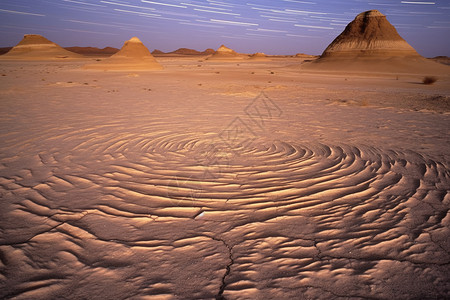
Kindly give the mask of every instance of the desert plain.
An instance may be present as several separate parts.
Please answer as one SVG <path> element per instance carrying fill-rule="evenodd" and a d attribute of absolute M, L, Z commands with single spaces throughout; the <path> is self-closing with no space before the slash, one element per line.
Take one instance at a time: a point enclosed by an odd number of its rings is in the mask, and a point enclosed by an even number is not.
<path fill-rule="evenodd" d="M 219 297 L 230 299 L 319 299 L 342 298 L 367 299 L 445 298 L 450 296 L 449 273 L 449 124 L 450 77 L 441 75 L 434 85 L 422 85 L 422 74 L 339 74 L 301 71 L 299 58 L 276 58 L 262 62 L 210 62 L 200 57 L 159 57 L 163 70 L 114 72 L 83 70 L 84 61 L 1 61 L 0 185 L 1 189 L 1 297 L 19 299 L 71 298 L 76 299 L 208 299 Z"/>
<path fill-rule="evenodd" d="M 139 59 L 123 60 L 121 55 L 32 60 L 2 58 L 0 64 L 0 299 L 443 299 L 450 298 L 450 170 L 450 78 L 449 67 L 434 62 L 437 74 L 427 67 L 429 63 L 399 42 L 401 50 L 411 56 L 405 71 L 369 69 L 378 63 L 368 62 L 365 68 L 346 70 L 333 62 L 334 70 L 310 69 L 310 57 L 254 55 L 258 60 L 239 57 L 214 59 L 214 55 L 160 55 L 152 58 L 141 48 L 152 71 L 139 69 Z M 436 76 L 433 84 L 422 83 L 425 76 Z M 140 41 L 134 38 L 124 44 L 139 45 Z M 225 58 L 232 51 L 223 45 Z M 424 67 L 413 69 L 416 61 Z M 109 69 L 120 64 L 119 70 Z"/>

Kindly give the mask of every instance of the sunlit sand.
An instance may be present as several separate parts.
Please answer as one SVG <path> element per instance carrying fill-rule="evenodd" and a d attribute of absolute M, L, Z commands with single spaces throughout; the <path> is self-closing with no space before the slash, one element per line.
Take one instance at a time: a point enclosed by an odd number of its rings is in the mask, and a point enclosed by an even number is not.
<path fill-rule="evenodd" d="M 4 56 L 0 62 L 0 199 L 0 298 L 27 299 L 215 299 L 444 299 L 450 297 L 449 273 L 450 179 L 449 167 L 450 81 L 449 67 L 404 50 L 427 67 L 420 68 L 366 69 L 363 64 L 339 74 L 334 67 L 344 64 L 338 54 L 314 63 L 308 55 L 278 57 L 255 53 L 252 58 L 222 46 L 216 54 L 152 56 L 139 39 L 133 38 L 111 57 L 54 58 L 54 52 L 38 60 L 29 60 L 30 52 L 20 59 Z M 433 85 L 423 84 L 423 76 L 437 76 Z"/>

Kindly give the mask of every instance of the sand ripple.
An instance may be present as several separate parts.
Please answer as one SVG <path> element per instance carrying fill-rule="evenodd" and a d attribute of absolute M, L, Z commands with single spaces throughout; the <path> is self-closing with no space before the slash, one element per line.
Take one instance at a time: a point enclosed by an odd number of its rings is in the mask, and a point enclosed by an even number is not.
<path fill-rule="evenodd" d="M 163 130 L 156 121 L 152 126 L 135 131 L 111 131 L 111 126 L 61 133 L 46 131 L 36 139 L 52 145 L 52 152 L 41 151 L 27 158 L 3 155 L 0 170 L 0 189 L 3 199 L 0 246 L 0 296 L 6 298 L 128 298 L 145 299 L 150 295 L 159 295 L 160 299 L 211 298 L 223 296 L 232 299 L 317 298 L 360 297 L 389 298 L 400 295 L 450 297 L 450 284 L 442 278 L 448 278 L 450 257 L 449 230 L 450 173 L 448 166 L 413 152 L 401 152 L 364 146 L 340 145 L 278 141 L 255 137 L 238 146 L 214 134 L 197 135 Z M 70 150 L 57 149 L 65 141 Z M 16 146 L 25 149 L 30 146 L 28 142 Z"/>

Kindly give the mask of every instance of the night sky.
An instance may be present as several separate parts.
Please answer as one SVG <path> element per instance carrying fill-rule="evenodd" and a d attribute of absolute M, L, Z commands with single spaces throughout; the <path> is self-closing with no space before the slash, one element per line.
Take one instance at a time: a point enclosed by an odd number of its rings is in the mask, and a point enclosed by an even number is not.
<path fill-rule="evenodd" d="M 450 55 L 450 0 L 425 1 L 361 0 L 340 1 L 286 0 L 198 0 L 194 1 L 186 0 L 104 0 L 0 0 L 0 47 L 16 45 L 27 33 L 40 34 L 63 46 L 93 46 L 100 47 L 111 46 L 120 48 L 124 41 L 134 36 L 139 37 L 150 50 L 157 49 L 164 51 L 171 51 L 181 47 L 203 50 L 207 48 L 217 48 L 222 44 L 242 53 L 264 52 L 268 54 L 294 54 L 300 52 L 310 54 L 321 54 L 326 47 L 358 13 L 375 8 L 386 15 L 388 19 L 397 29 L 402 37 L 424 56 Z"/>

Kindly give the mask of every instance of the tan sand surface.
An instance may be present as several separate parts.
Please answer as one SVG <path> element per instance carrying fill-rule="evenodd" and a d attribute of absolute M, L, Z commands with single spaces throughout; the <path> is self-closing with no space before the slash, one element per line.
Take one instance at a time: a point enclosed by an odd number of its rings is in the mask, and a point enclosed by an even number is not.
<path fill-rule="evenodd" d="M 83 62 L 32 62 L 2 61 L 0 65 L 0 267 L 0 298 L 29 299 L 439 299 L 450 298 L 450 174 L 449 170 L 450 78 L 442 75 L 434 85 L 422 85 L 422 75 L 305 73 L 298 58 L 274 58 L 270 62 L 208 63 L 195 58 L 159 58 L 165 69 L 157 72 L 97 72 L 82 70 Z"/>

